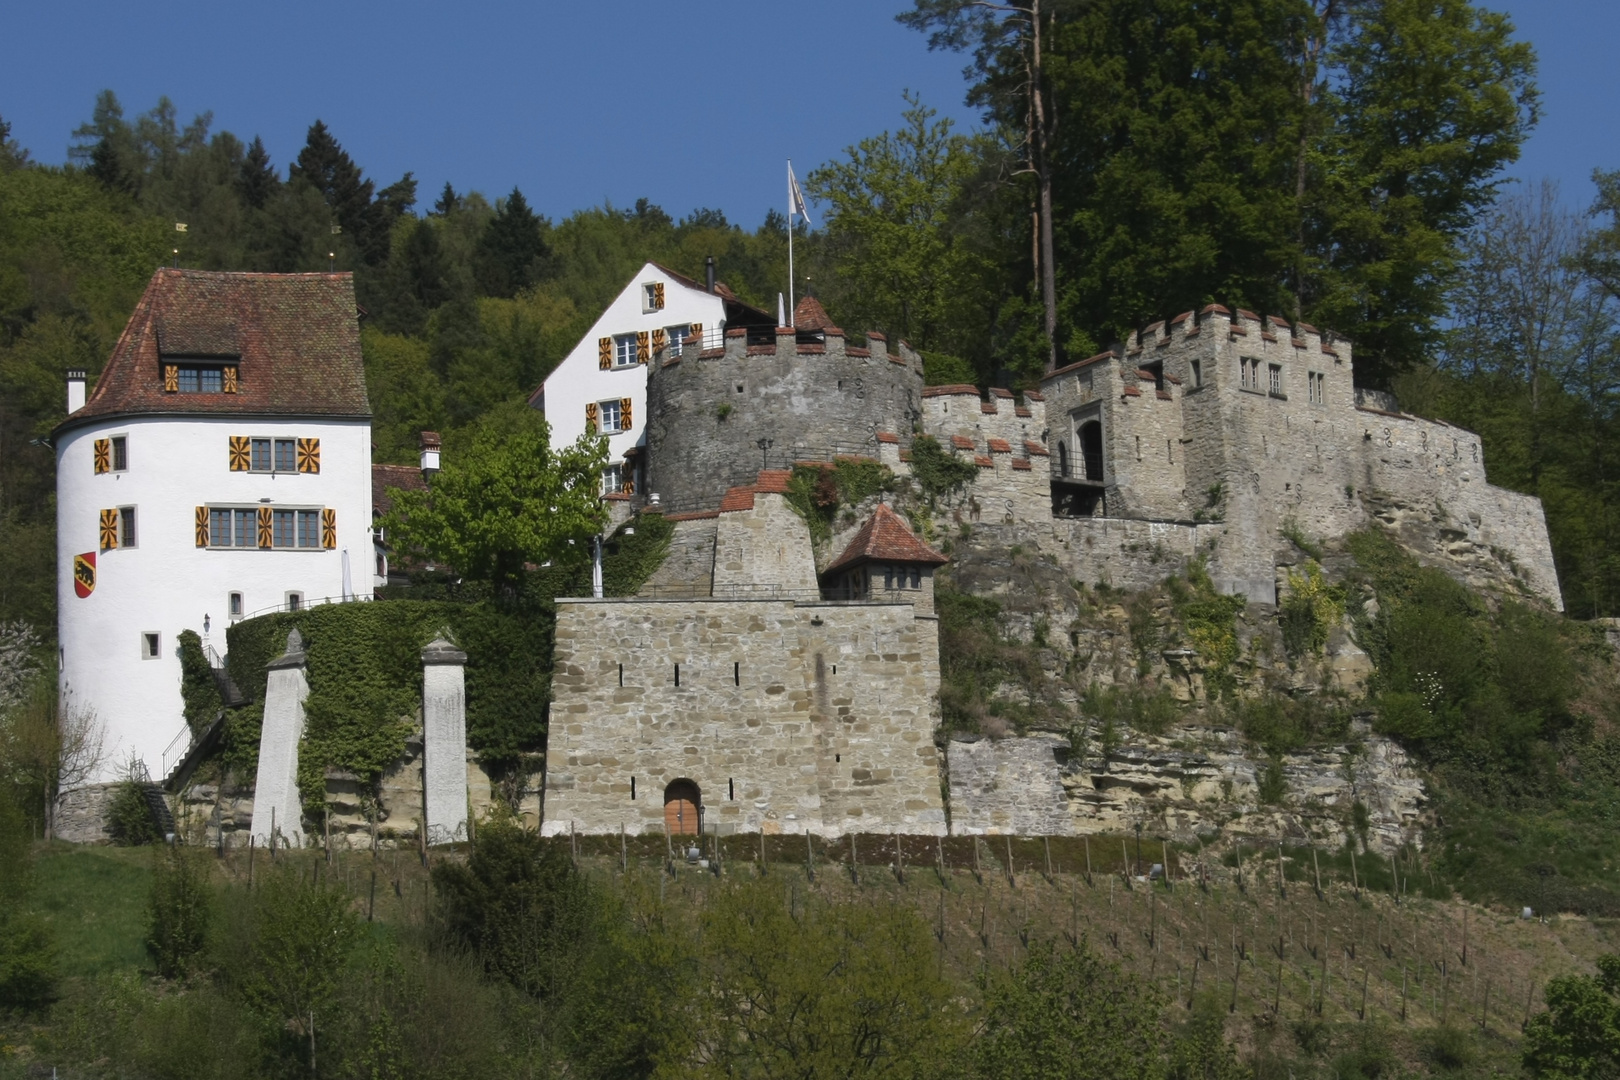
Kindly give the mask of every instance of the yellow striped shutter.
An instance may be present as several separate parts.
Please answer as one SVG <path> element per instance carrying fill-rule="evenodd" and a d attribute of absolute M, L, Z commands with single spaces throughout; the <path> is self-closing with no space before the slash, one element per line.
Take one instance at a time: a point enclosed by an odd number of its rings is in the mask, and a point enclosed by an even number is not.
<path fill-rule="evenodd" d="M 633 403 L 631 398 L 625 397 L 620 400 L 620 419 L 621 431 L 629 431 L 632 427 L 632 413 Z"/>
<path fill-rule="evenodd" d="M 99 525 L 100 537 L 100 550 L 105 551 L 112 550 L 118 548 L 118 511 L 114 509 L 102 509 L 100 513 Z"/>
<path fill-rule="evenodd" d="M 600 337 L 599 342 L 599 368 L 606 371 L 612 367 L 612 361 L 613 343 L 611 337 Z"/>
<path fill-rule="evenodd" d="M 94 473 L 99 474 L 110 472 L 110 439 L 95 439 L 94 444 Z"/>
<path fill-rule="evenodd" d="M 251 471 L 251 443 L 249 437 L 239 436 L 230 436 L 229 441 L 229 465 L 230 471 Z"/>
<path fill-rule="evenodd" d="M 593 434 L 597 431 L 598 425 L 598 406 L 594 401 L 585 406 L 587 433 Z"/>
<path fill-rule="evenodd" d="M 210 518 L 208 506 L 196 506 L 195 511 L 195 546 L 201 548 L 208 547 L 210 538 Z"/>
<path fill-rule="evenodd" d="M 321 539 L 322 547 L 329 550 L 337 548 L 337 539 L 335 519 L 335 509 L 327 508 L 322 510 L 322 526 Z"/>
<path fill-rule="evenodd" d="M 663 282 L 656 282 L 654 285 L 654 308 L 661 311 L 665 305 L 665 287 Z"/>
<path fill-rule="evenodd" d="M 164 365 L 164 388 L 165 392 L 178 392 L 178 365 Z"/>
<path fill-rule="evenodd" d="M 316 474 L 320 473 L 320 440 L 316 438 L 298 438 L 296 452 L 296 463 L 298 472 Z"/>
<path fill-rule="evenodd" d="M 640 331 L 636 333 L 637 349 L 637 358 L 639 363 L 644 364 L 648 363 L 649 357 L 649 333 L 646 331 Z"/>
<path fill-rule="evenodd" d="M 238 392 L 239 385 L 238 378 L 238 368 L 234 366 L 225 366 L 223 370 L 222 388 L 225 393 L 234 394 Z"/>
<path fill-rule="evenodd" d="M 654 353 L 661 351 L 665 348 L 668 343 L 668 338 L 665 330 L 661 329 L 652 330 L 651 343 L 651 348 Z"/>
<path fill-rule="evenodd" d="M 271 507 L 259 507 L 257 514 L 257 546 L 262 549 L 270 549 L 273 545 L 273 517 Z"/>

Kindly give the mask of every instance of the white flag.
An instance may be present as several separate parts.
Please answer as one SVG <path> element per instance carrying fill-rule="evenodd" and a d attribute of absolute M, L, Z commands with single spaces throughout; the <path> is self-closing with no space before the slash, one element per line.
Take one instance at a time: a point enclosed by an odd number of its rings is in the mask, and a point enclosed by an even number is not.
<path fill-rule="evenodd" d="M 797 213 L 807 224 L 811 224 L 804 196 L 796 179 L 789 159 L 788 166 L 788 198 L 790 210 L 789 217 L 790 225 L 792 216 Z"/>

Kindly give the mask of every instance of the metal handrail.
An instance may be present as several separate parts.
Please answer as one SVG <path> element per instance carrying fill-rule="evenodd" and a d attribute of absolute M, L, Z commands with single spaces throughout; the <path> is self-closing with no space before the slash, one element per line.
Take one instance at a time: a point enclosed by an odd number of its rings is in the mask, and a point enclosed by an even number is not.
<path fill-rule="evenodd" d="M 193 734 L 188 722 L 182 728 L 163 751 L 161 775 L 166 778 L 170 775 L 174 767 L 189 753 L 193 743 Z M 186 744 L 176 752 L 176 747 L 184 739 Z"/>
<path fill-rule="evenodd" d="M 306 597 L 297 608 L 289 608 L 286 603 L 264 608 L 241 617 L 234 621 L 243 621 L 269 614 L 291 612 L 328 604 L 373 602 L 376 598 L 372 595 L 358 594 L 349 596 L 310 598 Z"/>

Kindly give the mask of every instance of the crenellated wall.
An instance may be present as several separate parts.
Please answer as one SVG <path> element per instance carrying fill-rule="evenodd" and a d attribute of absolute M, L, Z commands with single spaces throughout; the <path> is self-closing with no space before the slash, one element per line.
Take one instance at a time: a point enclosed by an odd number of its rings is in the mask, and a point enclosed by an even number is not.
<path fill-rule="evenodd" d="M 908 443 L 919 414 L 923 363 L 903 341 L 893 353 L 883 335 L 869 332 L 867 348 L 847 346 L 842 330 L 826 328 L 823 342 L 800 344 L 792 328 L 778 328 L 774 344 L 749 346 L 745 330 L 727 331 L 724 347 L 670 356 L 666 350 L 653 357 L 648 384 L 648 492 L 658 492 L 665 507 L 678 512 L 713 510 L 730 487 L 748 484 L 766 463 L 788 463 L 798 455 L 825 458 L 834 452 L 879 457 L 878 432 L 893 434 Z"/>

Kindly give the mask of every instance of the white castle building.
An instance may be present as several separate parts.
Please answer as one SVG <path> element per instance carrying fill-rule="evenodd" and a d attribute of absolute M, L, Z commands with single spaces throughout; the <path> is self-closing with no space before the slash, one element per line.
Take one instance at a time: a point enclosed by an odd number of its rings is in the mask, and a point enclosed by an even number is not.
<path fill-rule="evenodd" d="M 156 779 L 166 770 L 165 749 L 185 739 L 176 638 L 190 628 L 223 653 L 227 625 L 252 614 L 328 600 L 370 594 L 373 579 L 371 428 L 352 278 L 349 274 L 274 275 L 162 269 L 155 274 L 86 401 L 84 372 L 69 373 L 68 417 L 52 434 L 57 461 L 60 683 L 65 702 L 93 710 L 106 731 L 106 780 L 136 757 Z"/>
<path fill-rule="evenodd" d="M 530 398 L 530 405 L 544 413 L 550 426 L 552 446 L 570 445 L 591 426 L 609 438 L 608 466 L 603 477 L 604 494 L 639 491 L 644 468 L 647 370 L 651 357 L 667 346 L 674 357 L 680 355 L 687 337 L 718 344 L 727 326 L 773 327 L 774 319 L 768 314 L 743 303 L 714 278 L 714 262 L 709 259 L 706 283 L 699 283 L 654 262 L 647 262 Z"/>

